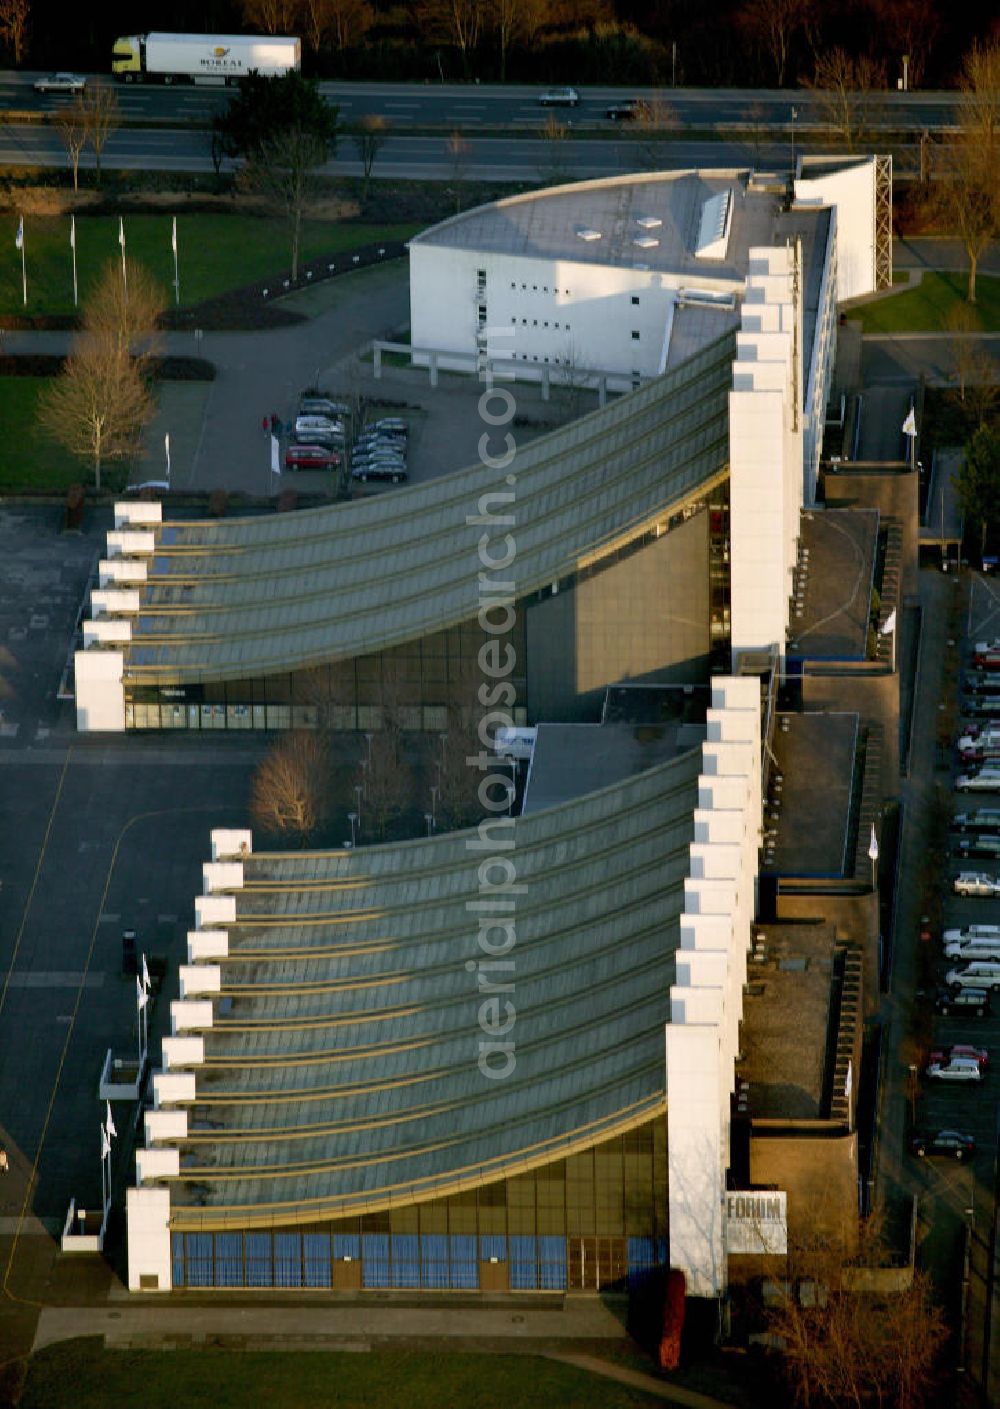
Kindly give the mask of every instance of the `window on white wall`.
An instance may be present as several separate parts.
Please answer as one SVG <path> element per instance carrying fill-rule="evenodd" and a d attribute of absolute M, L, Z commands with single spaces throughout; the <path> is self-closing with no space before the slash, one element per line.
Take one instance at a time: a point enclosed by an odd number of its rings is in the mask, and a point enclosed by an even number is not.
<path fill-rule="evenodd" d="M 640 301 L 639 296 L 633 295 L 631 298 L 631 304 L 634 306 L 638 306 Z"/>
<path fill-rule="evenodd" d="M 639 330 L 631 330 L 631 337 L 633 341 L 640 341 L 640 334 Z"/>

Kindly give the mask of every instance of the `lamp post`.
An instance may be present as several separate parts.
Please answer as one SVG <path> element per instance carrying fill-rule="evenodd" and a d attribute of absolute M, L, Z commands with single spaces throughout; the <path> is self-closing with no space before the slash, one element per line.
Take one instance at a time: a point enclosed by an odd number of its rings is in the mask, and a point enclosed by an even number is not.
<path fill-rule="evenodd" d="M 351 845 L 352 849 L 356 846 L 358 813 L 352 810 L 348 815 L 351 828 Z"/>
<path fill-rule="evenodd" d="M 794 181 L 796 169 L 796 123 L 798 114 L 797 108 L 791 107 L 791 156 L 792 176 Z"/>
<path fill-rule="evenodd" d="M 364 736 L 367 744 L 367 762 L 370 769 L 372 758 L 373 732 L 366 732 Z"/>
<path fill-rule="evenodd" d="M 902 57 L 902 67 L 903 71 L 902 82 L 902 88 L 904 92 L 908 91 L 908 68 L 910 60 L 910 56 L 905 53 Z"/>
<path fill-rule="evenodd" d="M 427 829 L 427 836 L 429 839 L 432 835 L 434 826 L 434 818 L 432 813 L 428 812 L 423 815 L 424 817 Z"/>
<path fill-rule="evenodd" d="M 879 850 L 874 822 L 871 827 L 871 835 L 868 855 L 871 863 L 873 904 L 872 909 L 874 933 L 874 945 L 880 976 L 882 971 L 881 935 L 880 910 L 878 888 L 878 874 L 877 869 L 879 854 Z"/>
<path fill-rule="evenodd" d="M 431 796 L 431 815 L 433 823 L 436 827 L 436 807 L 440 789 L 438 785 L 432 785 L 430 790 Z"/>
<path fill-rule="evenodd" d="M 361 784 L 357 784 L 354 789 L 356 797 L 356 810 L 353 815 L 354 819 L 357 823 L 358 832 L 360 833 L 361 827 L 361 800 L 363 788 Z M 352 821 L 352 838 L 354 834 Z"/>

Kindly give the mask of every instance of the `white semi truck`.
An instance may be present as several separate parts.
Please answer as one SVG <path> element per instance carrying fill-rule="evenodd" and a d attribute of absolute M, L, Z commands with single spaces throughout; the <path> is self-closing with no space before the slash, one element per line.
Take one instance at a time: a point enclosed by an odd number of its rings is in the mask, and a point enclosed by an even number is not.
<path fill-rule="evenodd" d="M 112 73 L 121 82 L 190 82 L 219 85 L 236 82 L 254 70 L 264 76 L 281 76 L 301 67 L 301 40 L 295 37 L 198 35 L 193 34 L 149 33 L 118 38 L 113 47 Z"/>

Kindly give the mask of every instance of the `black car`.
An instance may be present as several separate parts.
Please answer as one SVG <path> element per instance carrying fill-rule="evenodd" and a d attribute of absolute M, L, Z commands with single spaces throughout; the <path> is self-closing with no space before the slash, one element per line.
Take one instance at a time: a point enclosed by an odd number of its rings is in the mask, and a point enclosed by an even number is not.
<path fill-rule="evenodd" d="M 356 466 L 352 471 L 352 478 L 363 482 L 372 481 L 384 481 L 396 484 L 405 481 L 407 477 L 407 471 L 402 465 L 396 464 L 376 464 Z"/>
<path fill-rule="evenodd" d="M 629 99 L 610 104 L 605 110 L 605 117 L 612 121 L 621 122 L 634 121 L 640 116 L 641 106 L 637 99 Z"/>
<path fill-rule="evenodd" d="M 960 1162 L 974 1158 L 976 1146 L 975 1138 L 971 1134 L 949 1129 L 933 1132 L 918 1133 L 912 1136 L 910 1142 L 910 1152 L 919 1157 L 932 1156 L 950 1157 Z"/>
<path fill-rule="evenodd" d="M 982 988 L 970 986 L 952 989 L 941 988 L 936 995 L 934 1009 L 938 1015 L 969 1015 L 981 1017 L 989 1013 L 991 1004 L 990 992 Z"/>
<path fill-rule="evenodd" d="M 122 930 L 122 954 L 121 971 L 124 976 L 138 976 L 137 938 L 136 931 L 132 929 Z"/>

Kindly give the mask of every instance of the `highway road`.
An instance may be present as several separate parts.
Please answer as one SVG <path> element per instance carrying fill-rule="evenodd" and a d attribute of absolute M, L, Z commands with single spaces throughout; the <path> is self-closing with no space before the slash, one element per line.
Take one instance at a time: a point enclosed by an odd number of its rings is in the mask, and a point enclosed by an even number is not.
<path fill-rule="evenodd" d="M 377 157 L 373 174 L 378 179 L 441 180 L 492 180 L 516 182 L 558 181 L 647 169 L 726 168 L 753 166 L 760 168 L 791 166 L 791 146 L 789 141 L 715 141 L 703 138 L 644 143 L 629 132 L 612 139 L 573 137 L 556 142 L 526 135 L 519 139 L 467 136 L 465 150 L 459 162 L 449 153 L 447 135 L 389 136 Z M 171 128 L 140 129 L 123 127 L 112 135 L 101 158 L 104 169 L 206 172 L 213 170 L 207 133 L 193 129 Z M 41 124 L 7 124 L 0 127 L 0 166 L 66 167 L 67 159 L 56 129 Z M 328 175 L 362 175 L 362 167 L 352 138 L 341 137 L 336 155 L 324 168 Z M 918 146 L 892 144 L 897 173 L 916 170 Z M 91 152 L 81 162 L 81 169 L 94 166 Z"/>
<path fill-rule="evenodd" d="M 343 121 L 352 122 L 372 113 L 384 116 L 394 127 L 431 127 L 469 129 L 505 126 L 523 130 L 542 127 L 550 110 L 575 128 L 595 125 L 605 131 L 615 126 L 603 115 L 608 104 L 634 96 L 663 103 L 682 130 L 745 125 L 749 127 L 808 130 L 821 124 L 817 96 L 807 90 L 711 89 L 644 89 L 633 87 L 581 87 L 578 108 L 544 109 L 538 101 L 542 86 L 394 84 L 322 82 L 323 94 L 340 108 Z M 226 88 L 152 85 L 118 86 L 119 102 L 126 121 L 157 120 L 207 123 L 227 98 Z M 954 93 L 893 91 L 872 98 L 873 124 L 886 129 L 937 132 L 954 124 Z M 41 112 L 57 110 L 70 100 L 58 95 L 36 95 L 31 86 L 37 74 L 0 72 L 0 110 Z"/>

